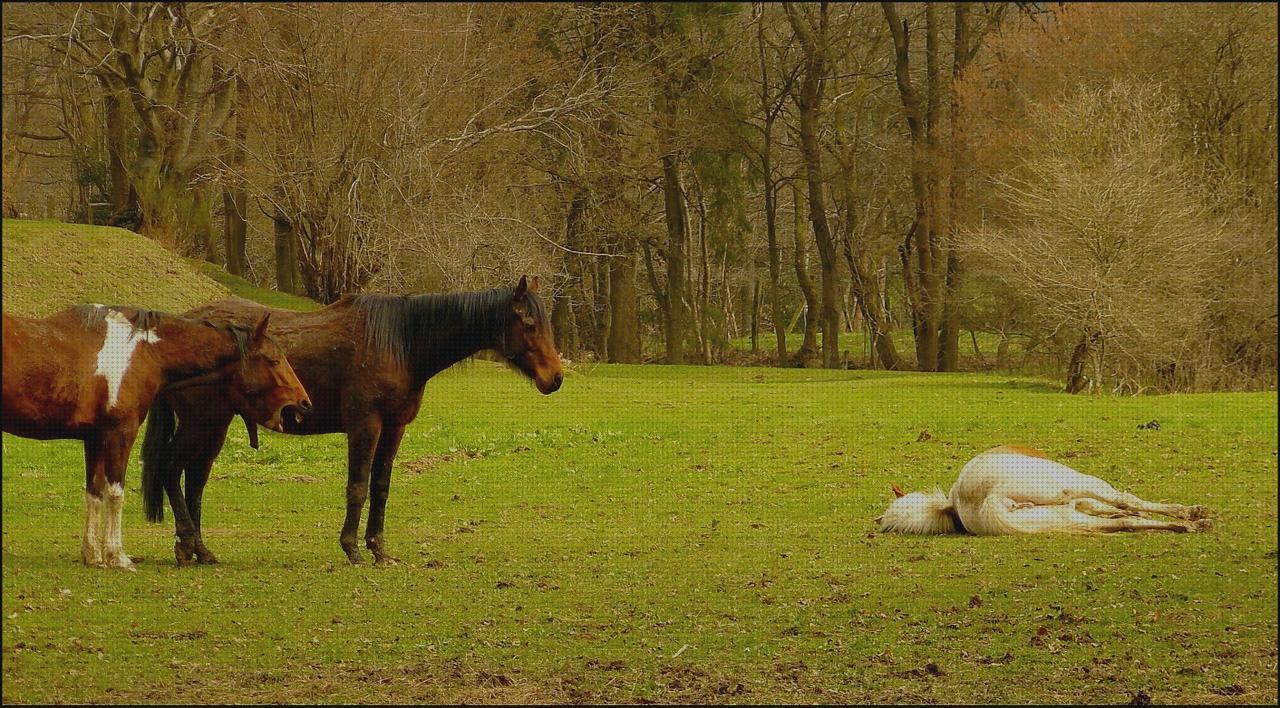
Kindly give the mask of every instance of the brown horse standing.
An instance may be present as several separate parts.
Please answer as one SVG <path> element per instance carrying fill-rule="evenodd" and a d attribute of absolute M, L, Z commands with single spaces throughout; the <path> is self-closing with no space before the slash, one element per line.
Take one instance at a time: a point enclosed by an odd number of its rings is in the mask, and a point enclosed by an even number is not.
<path fill-rule="evenodd" d="M 418 413 L 426 382 L 437 373 L 483 350 L 495 350 L 513 367 L 530 378 L 544 395 L 558 390 L 564 378 L 546 310 L 537 294 L 537 278 L 530 284 L 523 276 L 516 287 L 477 292 L 407 296 L 350 295 L 320 310 L 306 313 L 272 310 L 242 299 L 225 300 L 189 311 L 188 315 L 224 322 L 247 322 L 267 311 L 272 314 L 274 332 L 313 399 L 316 411 L 300 422 L 285 421 L 286 434 L 346 433 L 348 438 L 348 472 L 346 513 L 339 544 L 353 564 L 362 561 L 356 537 L 365 500 L 371 499 L 365 541 L 378 563 L 393 561 L 385 549 L 383 529 L 392 465 L 405 429 Z M 217 562 L 200 537 L 202 490 L 236 410 L 219 391 L 208 387 L 183 391 L 168 397 L 179 420 L 178 429 L 163 450 L 144 451 L 144 493 L 153 504 L 162 504 L 161 489 L 166 490 L 176 519 L 190 519 L 196 531 L 192 544 L 177 551 L 180 564 L 193 553 L 199 563 Z M 177 477 L 186 469 L 185 500 Z"/>
<path fill-rule="evenodd" d="M 133 570 L 133 564 L 122 548 L 123 484 L 127 463 L 140 424 L 162 387 L 216 385 L 253 419 L 274 428 L 282 428 L 282 410 L 290 404 L 307 411 L 312 404 L 283 354 L 267 335 L 268 317 L 261 318 L 254 329 L 220 327 L 147 310 L 91 305 L 69 308 L 41 320 L 3 314 L 3 431 L 35 439 L 78 439 L 84 441 L 86 468 L 86 519 L 81 558 L 85 564 Z"/>

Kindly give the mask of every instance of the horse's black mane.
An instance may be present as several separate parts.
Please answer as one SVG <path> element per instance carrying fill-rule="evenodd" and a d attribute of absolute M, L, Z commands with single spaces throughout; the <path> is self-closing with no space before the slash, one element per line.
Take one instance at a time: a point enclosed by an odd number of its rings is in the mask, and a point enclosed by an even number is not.
<path fill-rule="evenodd" d="M 196 321 L 176 315 L 159 311 L 129 306 L 84 304 L 70 308 L 80 316 L 82 324 L 88 329 L 94 329 L 104 324 L 108 313 L 114 310 L 124 315 L 131 325 L 131 332 L 145 331 L 153 329 L 165 320 L 174 320 L 190 324 L 203 324 L 228 332 L 235 343 L 239 354 L 242 358 L 247 353 L 251 328 L 239 325 L 218 326 L 206 321 Z"/>
<path fill-rule="evenodd" d="M 414 357 L 414 345 L 428 344 L 421 339 L 433 336 L 430 345 L 439 354 L 447 356 L 454 351 L 466 351 L 501 345 L 499 341 L 510 321 L 515 290 L 510 287 L 479 291 L 455 293 L 434 293 L 405 296 L 363 294 L 353 295 L 350 301 L 364 313 L 366 344 L 372 349 L 385 355 L 402 364 L 411 362 Z M 527 313 L 539 323 L 545 320 L 546 312 L 542 302 L 534 293 L 526 291 L 522 299 Z"/>

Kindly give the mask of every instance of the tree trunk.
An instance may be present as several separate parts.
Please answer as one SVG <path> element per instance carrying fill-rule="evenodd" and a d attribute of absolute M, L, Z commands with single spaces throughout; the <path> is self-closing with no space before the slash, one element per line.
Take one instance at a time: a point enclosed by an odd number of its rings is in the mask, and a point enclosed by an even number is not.
<path fill-rule="evenodd" d="M 755 353 L 759 351 L 759 319 L 761 295 L 761 289 L 758 275 L 753 268 L 751 291 L 751 315 L 750 326 L 751 352 Z"/>
<path fill-rule="evenodd" d="M 698 305 L 698 337 L 701 353 L 701 359 L 704 366 L 712 363 L 709 305 L 710 293 L 710 276 L 706 229 L 706 206 L 699 189 L 698 215 L 699 219 L 699 238 L 700 260 Z"/>
<path fill-rule="evenodd" d="M 607 267 L 602 267 L 599 261 L 594 259 L 590 263 L 592 288 L 590 314 L 590 339 L 593 349 L 600 360 L 609 360 L 609 352 L 608 348 L 610 323 L 611 314 L 608 308 L 609 292 L 608 272 Z"/>
<path fill-rule="evenodd" d="M 787 331 L 780 293 L 781 264 L 776 222 L 777 212 L 778 182 L 774 176 L 772 160 L 773 136 L 773 126 L 782 108 L 786 91 L 780 91 L 775 98 L 771 93 L 771 83 L 769 77 L 769 62 L 766 55 L 765 24 L 763 14 L 757 24 L 757 46 L 759 53 L 761 84 L 760 106 L 763 118 L 762 145 L 760 160 L 763 179 L 763 191 L 769 270 L 769 285 L 768 294 L 774 328 L 777 366 L 785 365 L 787 357 L 786 335 Z"/>
<path fill-rule="evenodd" d="M 1092 344 L 1097 341 L 1099 335 L 1085 333 L 1081 338 L 1074 350 L 1069 363 L 1065 392 L 1071 394 L 1078 393 L 1086 388 L 1088 381 L 1085 371 L 1086 366 Z"/>
<path fill-rule="evenodd" d="M 212 208 L 210 194 L 211 190 L 207 183 L 202 183 L 192 188 L 192 212 L 190 219 L 194 233 L 194 240 L 206 261 L 216 264 L 220 264 L 219 255 L 215 246 L 215 241 Z"/>
<path fill-rule="evenodd" d="M 283 292 L 301 295 L 303 291 L 298 263 L 296 236 L 293 224 L 282 214 L 277 213 L 273 220 L 277 289 Z"/>
<path fill-rule="evenodd" d="M 233 113 L 230 118 L 235 123 L 229 159 L 235 173 L 232 178 L 234 186 L 223 191 L 224 218 L 224 251 L 227 271 L 233 275 L 245 277 L 247 268 L 246 244 L 248 223 L 247 216 L 247 194 L 244 185 L 243 173 L 245 164 L 247 128 L 242 109 L 247 99 L 243 79 L 238 78 Z"/>
<path fill-rule="evenodd" d="M 952 89 L 950 93 L 950 144 L 949 239 L 946 250 L 945 301 L 941 326 L 941 345 L 939 368 L 943 371 L 956 371 L 959 365 L 959 353 L 960 309 L 955 297 L 961 275 L 959 262 L 956 253 L 956 245 L 961 208 L 966 197 L 964 171 L 967 166 L 967 153 L 965 149 L 961 111 L 958 95 L 954 89 L 973 55 L 968 26 L 968 3 L 954 2 L 954 28 Z"/>
<path fill-rule="evenodd" d="M 576 358 L 578 353 L 576 331 L 576 324 L 573 319 L 570 295 L 570 282 L 565 282 L 555 296 L 552 312 L 552 325 L 557 349 L 559 353 L 567 358 Z"/>
<path fill-rule="evenodd" d="M 687 302 L 685 252 L 687 237 L 687 215 L 685 210 L 683 193 L 676 156 L 668 153 L 662 157 L 663 171 L 663 185 L 668 242 L 665 251 L 667 266 L 666 308 L 665 314 L 666 346 L 666 363 L 683 363 L 687 320 L 686 311 Z"/>
<path fill-rule="evenodd" d="M 873 276 L 864 260 L 866 255 L 856 256 L 852 247 L 851 228 L 850 234 L 844 241 L 844 251 L 847 264 L 850 270 L 852 285 L 855 292 L 858 306 L 872 336 L 873 347 L 883 367 L 887 370 L 901 370 L 907 368 L 896 350 L 896 346 L 891 336 L 887 313 L 884 311 L 878 279 Z"/>
<path fill-rule="evenodd" d="M 117 223 L 133 205 L 131 185 L 126 166 L 126 156 L 128 127 L 126 119 L 126 114 L 119 98 L 113 90 L 108 89 L 104 97 L 106 142 L 108 151 L 109 183 L 109 192 L 111 216 L 107 223 Z"/>
<path fill-rule="evenodd" d="M 895 57 L 895 74 L 912 142 L 911 182 L 915 201 L 915 219 L 902 251 L 906 289 L 912 313 L 918 369 L 922 371 L 936 371 L 939 364 L 939 330 L 942 319 L 944 276 L 940 270 L 946 263 L 939 240 L 937 175 L 932 163 L 941 94 L 937 70 L 938 34 L 936 5 L 926 4 L 926 104 L 923 108 L 911 81 L 909 57 L 909 27 L 905 21 L 899 22 L 894 2 L 883 2 L 882 7 L 894 41 Z"/>
<path fill-rule="evenodd" d="M 794 202 L 794 264 L 798 283 L 804 298 L 805 325 L 803 343 L 796 355 L 796 362 L 803 367 L 814 367 L 818 362 L 817 332 L 819 320 L 818 315 L 819 307 L 816 293 L 808 273 L 807 264 L 807 252 L 805 234 L 805 221 L 803 216 L 801 188 L 797 179 L 792 186 Z"/>
<path fill-rule="evenodd" d="M 574 253 L 564 253 L 565 265 L 568 277 L 559 299 L 562 309 L 561 325 L 553 325 L 565 346 L 560 351 L 571 351 L 576 354 L 591 341 L 588 330 L 591 322 L 587 309 L 587 275 L 580 256 Z M 564 242 L 567 249 L 581 251 L 581 225 L 587 202 L 587 194 L 583 188 L 574 188 L 566 213 Z"/>
<path fill-rule="evenodd" d="M 800 139 L 808 183 L 809 216 L 818 250 L 822 273 L 822 293 L 823 365 L 828 368 L 838 368 L 840 327 L 839 314 L 839 295 L 837 283 L 837 257 L 826 211 L 825 196 L 825 177 L 822 167 L 822 153 L 818 133 L 824 97 L 824 82 L 827 73 L 826 34 L 828 9 L 824 2 L 819 9 L 819 20 L 817 28 L 811 27 L 801 10 L 789 5 L 785 6 L 789 20 L 801 42 L 805 57 L 805 68 L 797 100 L 800 122 Z"/>
<path fill-rule="evenodd" d="M 769 271 L 769 300 L 775 338 L 777 363 L 780 367 L 786 362 L 787 354 L 786 336 L 787 332 L 781 297 L 780 279 L 781 267 L 780 261 L 781 257 L 777 234 L 776 214 L 777 210 L 777 190 L 776 185 L 765 184 L 765 208 Z M 770 169 L 766 157 L 766 170 Z"/>
<path fill-rule="evenodd" d="M 610 318 L 607 348 L 610 362 L 636 364 L 642 361 L 636 286 L 636 265 L 634 255 L 626 252 L 622 257 L 609 258 L 609 288 Z"/>
<path fill-rule="evenodd" d="M 226 270 L 233 275 L 245 278 L 247 267 L 246 247 L 247 233 L 247 197 L 243 189 L 223 190 L 224 225 L 224 252 L 226 260 Z"/>

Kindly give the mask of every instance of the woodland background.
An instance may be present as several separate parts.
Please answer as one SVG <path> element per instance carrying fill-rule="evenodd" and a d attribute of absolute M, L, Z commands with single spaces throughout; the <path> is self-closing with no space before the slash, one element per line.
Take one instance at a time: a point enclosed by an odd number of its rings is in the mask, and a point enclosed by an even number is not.
<path fill-rule="evenodd" d="M 356 290 L 402 293 L 491 287 L 527 273 L 540 274 L 562 352 L 574 361 L 736 363 L 938 371 L 981 368 L 1033 370 L 1061 377 L 1068 391 L 1168 391 L 1274 387 L 1277 367 L 1277 7 L 1273 4 L 860 3 L 856 4 L 404 4 L 6 3 L 3 7 L 3 208 L 5 216 L 117 224 L 263 285 L 327 303 Z"/>

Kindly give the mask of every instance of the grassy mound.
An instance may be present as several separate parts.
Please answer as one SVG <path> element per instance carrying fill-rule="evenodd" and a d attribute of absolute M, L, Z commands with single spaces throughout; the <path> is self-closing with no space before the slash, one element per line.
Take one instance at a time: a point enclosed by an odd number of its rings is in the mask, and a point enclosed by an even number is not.
<path fill-rule="evenodd" d="M 318 306 L 309 300 L 256 287 L 209 264 L 185 259 L 136 234 L 117 228 L 48 221 L 5 219 L 3 223 L 3 284 L 4 310 L 11 313 L 43 316 L 75 304 L 91 302 L 137 306 L 177 313 L 233 294 L 273 306 L 304 310 Z"/>
<path fill-rule="evenodd" d="M 308 311 L 321 308 L 320 304 L 308 298 L 265 288 L 259 287 L 244 279 L 229 273 L 218 265 L 202 260 L 192 260 L 191 263 L 202 273 L 227 288 L 236 296 L 251 300 L 272 307 L 301 311 Z"/>

